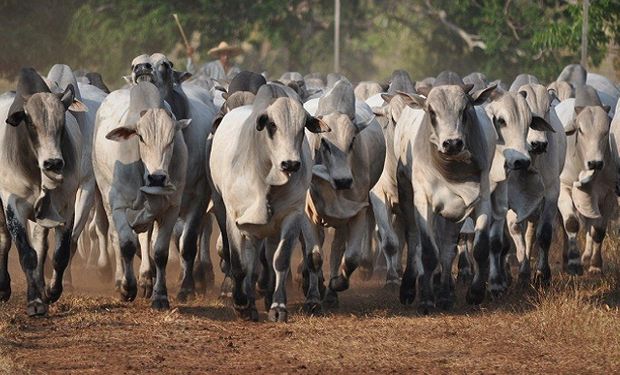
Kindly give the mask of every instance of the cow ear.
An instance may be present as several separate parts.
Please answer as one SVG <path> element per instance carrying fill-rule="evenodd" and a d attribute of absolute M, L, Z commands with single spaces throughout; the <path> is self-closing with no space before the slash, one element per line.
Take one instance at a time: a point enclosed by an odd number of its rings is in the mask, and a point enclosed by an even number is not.
<path fill-rule="evenodd" d="M 405 104 L 413 108 L 424 108 L 426 103 L 426 97 L 416 94 L 412 94 L 399 91 L 397 92 L 403 99 Z"/>
<path fill-rule="evenodd" d="M 577 122 L 574 120 L 569 123 L 569 124 L 565 126 L 565 134 L 569 136 L 573 134 L 577 131 L 578 127 Z"/>
<path fill-rule="evenodd" d="M 266 113 L 262 113 L 264 114 L 259 115 L 256 120 L 256 128 L 258 131 L 262 131 L 265 127 L 269 121 L 269 117 Z"/>
<path fill-rule="evenodd" d="M 394 95 L 383 93 L 382 92 L 381 97 L 386 103 L 391 103 L 389 102 L 393 99 Z"/>
<path fill-rule="evenodd" d="M 547 89 L 547 91 L 549 95 L 550 102 L 552 102 L 555 100 L 556 100 L 560 101 L 559 96 L 558 98 L 557 92 L 555 88 L 550 87 L 550 88 Z"/>
<path fill-rule="evenodd" d="M 173 72 L 174 80 L 180 84 L 181 83 L 192 77 L 192 74 L 188 72 L 183 71 L 179 71 L 173 70 Z"/>
<path fill-rule="evenodd" d="M 71 104 L 68 109 L 73 112 L 88 112 L 88 108 L 84 103 L 79 100 L 74 98 L 73 102 Z"/>
<path fill-rule="evenodd" d="M 7 117 L 6 122 L 8 124 L 15 127 L 17 126 L 26 119 L 26 115 L 24 110 L 20 110 L 12 113 Z"/>
<path fill-rule="evenodd" d="M 490 98 L 495 98 L 495 95 L 497 95 L 500 93 L 498 91 L 496 92 L 497 85 L 491 85 L 483 89 L 478 90 L 470 95 L 472 99 L 472 104 L 475 106 L 480 105 L 487 101 Z"/>
<path fill-rule="evenodd" d="M 191 124 L 192 120 L 193 119 L 183 119 L 176 121 L 176 125 L 175 127 L 177 131 L 182 130 L 186 128 Z"/>
<path fill-rule="evenodd" d="M 388 106 L 384 106 L 382 107 L 374 106 L 376 107 L 372 107 L 373 114 L 380 117 L 386 116 L 386 114 Z"/>
<path fill-rule="evenodd" d="M 470 84 L 465 84 L 461 85 L 461 87 L 466 94 L 468 93 L 473 89 L 474 85 L 475 84 L 468 83 Z"/>
<path fill-rule="evenodd" d="M 132 136 L 137 134 L 135 128 L 127 127 L 123 126 L 115 129 L 109 132 L 106 136 L 107 139 L 115 141 L 123 141 L 128 139 Z"/>
<path fill-rule="evenodd" d="M 574 109 L 576 115 L 578 115 L 583 111 L 585 107 L 583 106 L 575 106 Z"/>
<path fill-rule="evenodd" d="M 532 121 L 529 127 L 535 130 L 542 131 L 554 132 L 555 134 L 555 130 L 552 127 L 545 119 L 538 116 L 533 115 L 532 117 Z"/>
<path fill-rule="evenodd" d="M 221 96 L 222 96 L 223 99 L 226 100 L 229 98 L 230 94 L 228 92 L 224 91 Z"/>
<path fill-rule="evenodd" d="M 211 134 L 214 134 L 217 129 L 222 121 L 224 117 L 224 113 L 220 112 L 217 113 L 212 123 L 211 132 Z"/>
<path fill-rule="evenodd" d="M 306 117 L 305 127 L 312 133 L 317 133 L 330 132 L 331 130 L 327 124 L 319 117 L 316 117 L 308 115 Z"/>
<path fill-rule="evenodd" d="M 604 105 L 602 108 L 606 111 L 605 112 L 609 113 L 609 112 L 611 109 L 612 108 L 608 105 Z"/>
<path fill-rule="evenodd" d="M 57 95 L 59 99 L 62 103 L 65 109 L 66 110 L 70 108 L 74 101 L 75 100 L 74 89 L 72 84 L 69 84 L 63 93 Z"/>
<path fill-rule="evenodd" d="M 428 97 L 429 94 L 432 89 L 432 86 L 422 85 L 424 86 L 416 87 L 416 93 L 425 97 Z"/>
<path fill-rule="evenodd" d="M 145 109 L 141 111 L 139 115 L 141 116 L 139 117 L 142 117 L 149 111 Z"/>

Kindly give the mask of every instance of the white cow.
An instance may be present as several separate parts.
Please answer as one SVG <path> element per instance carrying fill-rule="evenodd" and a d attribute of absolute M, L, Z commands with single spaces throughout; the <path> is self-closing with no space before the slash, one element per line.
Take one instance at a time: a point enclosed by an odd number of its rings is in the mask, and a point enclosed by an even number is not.
<path fill-rule="evenodd" d="M 260 247 L 265 245 L 266 270 L 269 274 L 265 297 L 270 320 L 282 322 L 287 320 L 285 280 L 289 270 L 291 251 L 307 219 L 304 214 L 304 202 L 312 175 L 312 158 L 304 133 L 304 127 L 313 132 L 321 132 L 329 130 L 322 121 L 309 115 L 304 109 L 295 94 L 281 85 L 267 84 L 260 87 L 253 105 L 239 107 L 226 114 L 214 136 L 207 168 L 210 172 L 213 185 L 214 210 L 223 235 L 224 261 L 230 265 L 229 275 L 233 281 L 233 300 L 235 309 L 243 319 L 258 321 L 258 314 L 255 304 L 255 264 L 258 259 Z M 320 254 L 313 244 L 305 249 Z M 319 304 L 317 296 L 313 296 L 314 300 L 306 303 Z"/>
<path fill-rule="evenodd" d="M 114 91 L 103 102 L 98 112 L 93 147 L 94 172 L 108 218 L 113 228 L 110 232 L 115 252 L 122 258 L 117 267 L 123 274 L 120 287 L 121 298 L 132 301 L 138 292 L 132 264 L 136 250 L 141 249 L 141 273 L 151 269 L 149 247 L 138 244 L 138 233 L 143 233 L 155 224 L 154 258 L 156 269 L 156 279 L 152 294 L 152 307 L 157 308 L 169 308 L 165 276 L 169 243 L 181 207 L 188 160 L 187 150 L 182 131 L 192 120 L 175 120 L 165 105 L 156 87 L 149 82 L 142 82 L 130 88 Z"/>

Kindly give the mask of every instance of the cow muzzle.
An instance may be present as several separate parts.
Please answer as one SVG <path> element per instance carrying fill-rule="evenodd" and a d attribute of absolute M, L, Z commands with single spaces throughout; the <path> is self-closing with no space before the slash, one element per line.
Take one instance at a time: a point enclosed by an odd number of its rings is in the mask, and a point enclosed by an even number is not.
<path fill-rule="evenodd" d="M 451 156 L 456 155 L 463 151 L 464 147 L 464 143 L 462 139 L 458 138 L 454 138 L 456 139 L 449 139 L 442 142 L 443 153 L 444 153 Z"/>
<path fill-rule="evenodd" d="M 281 170 L 286 173 L 291 174 L 298 171 L 299 170 L 301 166 L 301 162 L 296 160 L 287 160 L 282 162 L 281 161 L 280 168 Z"/>
<path fill-rule="evenodd" d="M 133 71 L 135 76 L 135 79 L 136 83 L 143 82 L 153 82 L 154 80 L 152 65 L 148 63 L 143 63 L 145 64 L 139 64 L 135 66 Z"/>
<path fill-rule="evenodd" d="M 337 190 L 343 190 L 350 189 L 353 181 L 352 178 L 337 178 L 339 179 L 334 179 L 334 184 Z"/>
<path fill-rule="evenodd" d="M 147 186 L 150 187 L 164 187 L 167 177 L 165 174 L 149 174 L 147 177 Z"/>
<path fill-rule="evenodd" d="M 506 165 L 509 169 L 514 170 L 523 170 L 528 169 L 531 163 L 530 159 L 520 158 L 514 160 L 510 162 L 507 161 Z"/>
<path fill-rule="evenodd" d="M 587 162 L 587 166 L 589 170 L 600 170 L 602 169 L 604 165 L 604 161 L 602 160 L 591 160 Z"/>

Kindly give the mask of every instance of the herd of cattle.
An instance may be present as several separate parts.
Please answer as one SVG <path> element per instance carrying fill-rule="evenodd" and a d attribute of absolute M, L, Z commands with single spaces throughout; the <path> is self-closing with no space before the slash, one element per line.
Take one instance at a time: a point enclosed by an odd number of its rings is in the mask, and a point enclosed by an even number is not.
<path fill-rule="evenodd" d="M 243 71 L 226 85 L 175 70 L 164 54 L 136 56 L 126 87 L 110 93 L 98 73 L 77 76 L 67 65 L 55 65 L 45 78 L 30 67 L 20 70 L 16 90 L 0 95 L 0 116 L 7 123 L 0 127 L 0 155 L 5 172 L 0 175 L 0 301 L 8 301 L 11 292 L 7 253 L 14 242 L 27 282 L 27 314 L 43 316 L 71 281 L 69 262 L 77 251 L 115 279 L 122 300 L 150 296 L 153 308 L 169 308 L 165 273 L 171 241 L 180 251 L 182 271 L 178 300 L 183 302 L 214 281 L 208 242 L 215 222 L 221 231 L 217 247 L 224 279 L 221 292 L 232 297 L 235 310 L 244 319 L 257 321 L 256 294 L 264 296 L 270 321 L 287 321 L 287 281 L 293 249 L 299 242 L 303 256 L 299 269 L 308 313 L 319 313 L 323 305 L 335 306 L 357 267 L 369 275 L 378 259 L 385 261 L 388 286 L 400 288 L 400 302 L 411 305 L 418 294 L 420 309 L 449 308 L 455 303 L 454 259 L 458 259 L 458 277 L 468 284 L 467 302 L 481 304 L 486 294 L 501 295 L 511 283 L 506 255 L 514 247 L 519 264 L 519 281 L 531 283 L 530 256 L 535 246 L 539 251 L 533 282 L 542 286 L 550 282 L 549 250 L 554 229 L 565 233 L 564 268 L 567 273 L 602 272 L 601 246 L 609 220 L 616 214 L 620 175 L 620 115 L 614 117 L 620 92 L 612 82 L 577 65 L 567 66 L 556 81 L 545 87 L 532 75 L 520 74 L 509 88 L 476 72 L 462 78 L 451 71 L 414 83 L 406 72 L 397 69 L 387 84 L 361 82 L 354 87 L 343 75 L 329 74 L 325 83 L 319 75 L 284 74 L 279 80 L 267 82 L 261 74 Z M 326 227 L 334 228 L 327 283 L 323 276 L 323 246 Z M 46 285 L 45 266 L 50 239 L 54 239 L 51 280 Z M 586 250 L 580 254 L 576 237 L 581 226 L 586 230 Z M 138 277 L 134 274 L 133 259 L 137 252 L 141 260 Z"/>

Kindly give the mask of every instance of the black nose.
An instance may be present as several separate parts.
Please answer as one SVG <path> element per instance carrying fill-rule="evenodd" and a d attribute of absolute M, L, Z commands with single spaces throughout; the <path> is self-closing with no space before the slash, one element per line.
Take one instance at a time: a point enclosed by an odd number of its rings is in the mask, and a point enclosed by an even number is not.
<path fill-rule="evenodd" d="M 587 165 L 590 170 L 600 170 L 603 168 L 604 162 L 601 160 L 596 160 L 594 161 L 589 161 L 588 160 Z"/>
<path fill-rule="evenodd" d="M 141 63 L 143 64 L 138 64 L 134 67 L 134 71 L 137 73 L 145 71 L 149 71 L 152 70 L 152 65 L 149 63 Z"/>
<path fill-rule="evenodd" d="M 531 142 L 530 147 L 531 145 L 531 152 L 535 154 L 538 154 L 546 152 L 548 144 L 548 142 L 544 142 L 534 141 L 535 142 Z"/>
<path fill-rule="evenodd" d="M 156 187 L 163 187 L 165 182 L 166 176 L 162 174 L 152 174 L 147 176 L 148 180 L 149 186 Z"/>
<path fill-rule="evenodd" d="M 335 185 L 338 190 L 350 189 L 350 188 L 352 184 L 352 178 L 343 178 L 341 179 L 335 179 L 334 181 Z"/>
<path fill-rule="evenodd" d="M 513 169 L 517 170 L 526 169 L 530 166 L 530 160 L 528 159 L 518 159 L 514 162 Z"/>
<path fill-rule="evenodd" d="M 300 161 L 296 161 L 289 160 L 281 162 L 281 170 L 285 172 L 295 172 L 299 170 L 301 165 Z"/>
<path fill-rule="evenodd" d="M 460 139 L 449 139 L 445 141 L 444 141 L 442 145 L 446 153 L 450 155 L 456 154 L 462 151 L 463 149 L 464 144 L 462 140 Z"/>
<path fill-rule="evenodd" d="M 56 172 L 57 173 L 61 172 L 64 166 L 64 161 L 61 159 L 48 159 L 44 161 L 43 166 L 46 171 Z"/>

